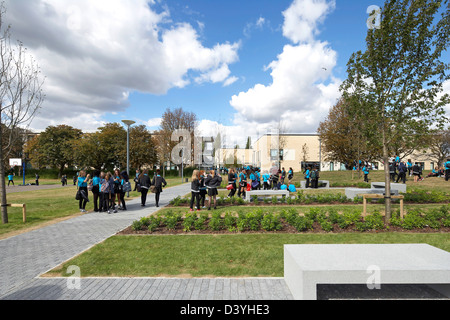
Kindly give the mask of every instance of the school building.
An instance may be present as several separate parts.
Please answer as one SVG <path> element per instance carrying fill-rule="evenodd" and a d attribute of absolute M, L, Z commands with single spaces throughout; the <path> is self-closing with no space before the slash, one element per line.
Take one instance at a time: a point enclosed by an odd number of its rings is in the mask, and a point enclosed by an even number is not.
<path fill-rule="evenodd" d="M 327 161 L 326 155 L 323 151 L 323 146 L 318 134 L 282 134 L 278 135 L 266 134 L 262 136 L 253 144 L 252 149 L 220 149 L 215 151 L 215 166 L 219 168 L 224 167 L 240 167 L 249 165 L 261 168 L 262 171 L 268 170 L 272 167 L 274 163 L 288 170 L 291 166 L 295 173 L 303 171 L 305 167 L 310 166 L 320 167 L 320 171 L 334 171 L 347 170 L 343 163 Z M 424 170 L 430 170 L 437 165 L 430 155 L 425 151 L 418 151 L 413 154 L 404 158 L 403 160 L 411 159 L 414 162 L 418 162 Z M 373 162 L 373 169 L 383 170 L 385 166 L 380 162 Z"/>

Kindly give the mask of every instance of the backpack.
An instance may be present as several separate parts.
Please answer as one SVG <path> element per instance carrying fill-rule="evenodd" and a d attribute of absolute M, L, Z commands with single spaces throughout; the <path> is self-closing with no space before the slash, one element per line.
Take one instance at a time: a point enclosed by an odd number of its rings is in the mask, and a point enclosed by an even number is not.
<path fill-rule="evenodd" d="M 313 178 L 313 180 L 317 178 L 317 171 L 313 170 L 311 173 L 311 175 L 310 176 L 312 180 Z"/>
<path fill-rule="evenodd" d="M 124 182 L 123 187 L 123 192 L 129 192 L 132 190 L 131 183 L 129 181 L 125 181 L 127 182 Z"/>
<path fill-rule="evenodd" d="M 100 191 L 103 193 L 109 193 L 109 182 L 105 180 L 101 185 Z"/>

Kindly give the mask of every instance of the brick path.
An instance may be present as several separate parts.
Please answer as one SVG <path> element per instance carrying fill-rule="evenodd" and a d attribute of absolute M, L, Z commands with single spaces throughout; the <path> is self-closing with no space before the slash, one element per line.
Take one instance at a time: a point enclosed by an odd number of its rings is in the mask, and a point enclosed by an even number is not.
<path fill-rule="evenodd" d="M 109 215 L 105 213 L 90 213 L 0 241 L 0 300 L 85 300 L 227 300 L 292 300 L 292 296 L 282 278 L 192 279 L 154 278 L 81 278 L 79 289 L 70 289 L 74 279 L 60 278 L 40 278 L 39 276 L 62 263 L 85 251 L 127 227 L 134 221 L 155 212 L 157 208 L 153 206 L 141 207 L 139 198 L 126 203 L 128 210 Z M 385 286 L 383 290 L 368 291 L 364 286 L 338 285 L 340 286 L 324 286 L 318 292 L 320 299 L 447 299 L 426 286 L 415 286 L 401 285 Z M 168 204 L 172 198 L 189 193 L 190 185 L 182 185 L 166 189 L 161 195 L 161 207 Z M 149 194 L 147 203 L 151 205 L 155 202 L 153 195 Z M 74 208 L 78 204 L 74 200 Z"/>
<path fill-rule="evenodd" d="M 147 201 L 148 206 L 143 209 L 140 205 L 140 199 L 131 200 L 127 205 L 128 210 L 109 215 L 105 213 L 91 213 L 0 241 L 0 299 L 115 299 L 241 299 L 245 300 L 254 299 L 292 299 L 283 279 L 278 278 L 246 279 L 172 279 L 150 278 L 122 279 L 81 279 L 81 290 L 68 289 L 67 279 L 59 279 L 39 278 L 40 275 L 97 244 L 127 227 L 134 221 L 155 212 L 153 195 L 149 194 Z M 160 206 L 167 205 L 175 196 L 187 194 L 191 185 L 182 185 L 166 189 L 161 195 Z"/>

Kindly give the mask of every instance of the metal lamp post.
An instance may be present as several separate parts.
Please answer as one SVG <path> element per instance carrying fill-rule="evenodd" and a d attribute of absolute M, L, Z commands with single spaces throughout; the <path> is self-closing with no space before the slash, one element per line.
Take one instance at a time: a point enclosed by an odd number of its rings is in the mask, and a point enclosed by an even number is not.
<path fill-rule="evenodd" d="M 129 157 L 130 151 L 129 153 L 130 143 L 130 134 L 129 136 L 130 130 L 130 126 L 136 123 L 135 121 L 129 120 L 122 120 L 122 121 L 126 126 L 127 124 L 127 173 L 128 177 L 130 176 L 129 171 L 129 163 L 130 165 Z M 129 191 L 127 196 L 129 197 Z"/>

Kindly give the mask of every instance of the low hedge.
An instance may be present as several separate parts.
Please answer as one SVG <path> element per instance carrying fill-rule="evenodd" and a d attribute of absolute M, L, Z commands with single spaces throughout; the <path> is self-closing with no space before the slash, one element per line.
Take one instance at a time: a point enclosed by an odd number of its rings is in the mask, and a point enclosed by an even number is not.
<path fill-rule="evenodd" d="M 215 211 L 211 216 L 205 211 L 199 212 L 190 212 L 185 215 L 168 210 L 153 216 L 134 221 L 131 227 L 134 231 L 140 231 L 147 230 L 151 233 L 163 229 L 174 231 L 179 229 L 184 232 L 201 231 L 215 232 L 219 231 L 238 232 L 257 232 L 262 231 L 269 232 L 288 231 L 304 232 L 313 231 L 331 232 L 354 231 L 362 232 L 371 231 L 388 231 L 392 229 L 400 230 L 419 230 L 427 228 L 435 230 L 446 228 L 450 228 L 450 205 L 444 205 L 439 208 L 430 209 L 425 211 L 421 209 L 414 209 L 408 212 L 401 221 L 399 210 L 394 212 L 389 223 L 385 223 L 384 217 L 380 212 L 376 211 L 363 218 L 360 209 L 347 209 L 339 213 L 336 209 L 312 208 L 305 212 L 292 208 L 282 210 L 278 213 L 268 212 L 261 208 L 248 212 L 240 211 L 236 213 L 228 212 L 223 215 Z"/>

